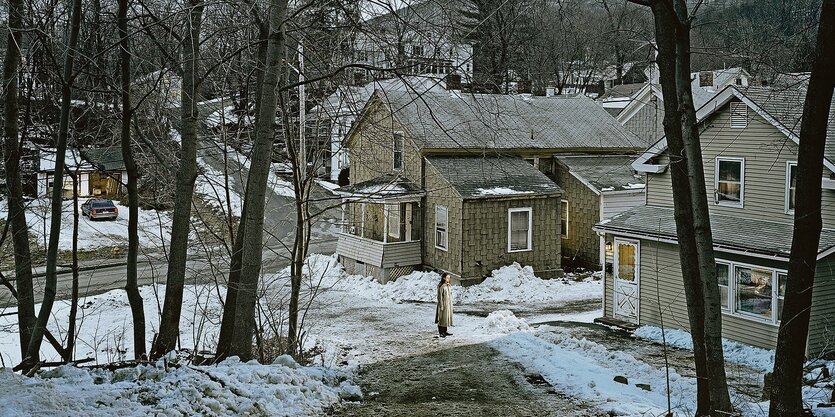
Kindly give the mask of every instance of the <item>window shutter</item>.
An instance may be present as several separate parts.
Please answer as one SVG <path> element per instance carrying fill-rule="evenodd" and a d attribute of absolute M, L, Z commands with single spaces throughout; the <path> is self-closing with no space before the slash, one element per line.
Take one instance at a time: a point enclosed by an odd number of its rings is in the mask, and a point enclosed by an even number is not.
<path fill-rule="evenodd" d="M 730 105 L 731 112 L 730 127 L 733 128 L 743 128 L 747 127 L 748 117 L 748 106 L 741 102 L 732 102 Z"/>

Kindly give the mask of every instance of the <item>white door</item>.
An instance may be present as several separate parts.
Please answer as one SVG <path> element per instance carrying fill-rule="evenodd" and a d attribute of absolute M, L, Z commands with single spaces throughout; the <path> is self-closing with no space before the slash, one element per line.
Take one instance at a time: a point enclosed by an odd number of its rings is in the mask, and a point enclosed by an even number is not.
<path fill-rule="evenodd" d="M 639 311 L 639 290 L 640 250 L 638 241 L 626 240 L 615 238 L 614 243 L 615 248 L 614 253 L 614 316 L 621 319 L 635 323 L 638 323 Z"/>

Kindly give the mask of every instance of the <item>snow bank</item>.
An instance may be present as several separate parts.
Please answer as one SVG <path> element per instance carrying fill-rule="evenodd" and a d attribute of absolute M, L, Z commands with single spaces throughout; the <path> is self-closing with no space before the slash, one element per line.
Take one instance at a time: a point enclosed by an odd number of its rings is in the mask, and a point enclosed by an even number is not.
<path fill-rule="evenodd" d="M 665 372 L 637 359 L 628 353 L 609 350 L 599 344 L 588 340 L 552 333 L 535 335 L 530 333 L 515 333 L 490 343 L 506 356 L 522 365 L 529 372 L 537 372 L 559 392 L 591 403 L 602 411 L 613 415 L 630 416 L 664 415 L 667 401 L 666 395 Z M 696 396 L 695 380 L 680 375 L 670 369 L 671 399 L 674 414 L 678 416 L 692 415 L 695 410 L 693 402 Z M 627 385 L 613 381 L 617 375 L 627 377 Z M 637 383 L 650 385 L 649 391 L 639 388 Z"/>
<path fill-rule="evenodd" d="M 302 367 L 287 357 L 271 365 L 261 365 L 254 362 L 242 363 L 235 357 L 214 366 L 190 366 L 166 367 L 161 363 L 111 371 L 96 369 L 85 369 L 63 366 L 29 379 L 14 373 L 7 368 L 0 369 L 0 384 L 4 386 L 3 415 L 84 415 L 88 416 L 201 415 L 273 415 L 280 416 L 319 415 L 324 408 L 339 402 L 341 398 L 355 398 L 358 388 L 338 372 L 322 368 Z"/>
<path fill-rule="evenodd" d="M 725 339 L 723 339 L 723 347 L 725 359 L 731 362 L 743 365 L 766 372 L 770 372 L 773 370 L 774 358 L 774 351 L 755 347 Z M 691 336 L 688 332 L 676 329 L 665 329 L 666 341 L 669 346 L 683 349 L 692 350 L 692 340 Z M 634 336 L 639 338 L 653 341 L 659 343 L 663 342 L 661 328 L 653 326 L 643 326 L 635 330 Z"/>
<path fill-rule="evenodd" d="M 113 201 L 119 211 L 117 219 L 110 221 L 92 221 L 82 216 L 79 217 L 78 244 L 79 249 L 90 249 L 127 244 L 129 208 Z M 140 208 L 138 224 L 139 243 L 142 248 L 161 248 L 164 238 L 167 244 L 171 231 L 171 218 L 168 213 L 151 210 L 144 210 Z M 50 231 L 51 204 L 49 199 L 35 199 L 26 207 L 26 217 L 30 232 L 30 237 L 33 242 L 45 247 Z M 59 242 L 59 250 L 72 250 L 73 209 L 71 200 L 63 202 L 61 230 Z M 0 217 L 7 218 L 7 201 L 1 201 L 0 206 Z M 81 212 L 80 205 L 88 198 L 79 198 L 79 216 Z"/>
<path fill-rule="evenodd" d="M 491 333 L 503 333 L 505 334 L 519 332 L 529 332 L 531 329 L 526 320 L 517 318 L 511 310 L 497 310 L 488 315 L 484 323 L 478 329 Z"/>
<path fill-rule="evenodd" d="M 241 195 L 235 190 L 244 188 L 234 186 L 238 181 L 238 177 L 229 172 L 229 203 L 227 207 L 226 195 L 227 193 L 226 181 L 223 172 L 215 169 L 202 158 L 198 158 L 198 164 L 202 172 L 197 178 L 195 185 L 195 194 L 201 196 L 204 203 L 222 213 L 230 211 L 233 216 L 241 217 L 243 201 Z"/>
<path fill-rule="evenodd" d="M 470 286 L 452 288 L 454 304 L 496 303 L 551 303 L 600 299 L 602 292 L 601 282 L 591 279 L 578 282 L 568 279 L 543 280 L 535 276 L 531 268 L 514 264 L 497 269 L 482 283 Z M 364 298 L 401 302 L 405 301 L 436 302 L 437 287 L 440 277 L 437 273 L 417 271 L 382 285 L 372 278 L 344 273 L 341 266 L 333 256 L 313 255 L 307 261 L 313 275 L 323 277 L 322 284 L 333 289 L 348 291 Z"/>

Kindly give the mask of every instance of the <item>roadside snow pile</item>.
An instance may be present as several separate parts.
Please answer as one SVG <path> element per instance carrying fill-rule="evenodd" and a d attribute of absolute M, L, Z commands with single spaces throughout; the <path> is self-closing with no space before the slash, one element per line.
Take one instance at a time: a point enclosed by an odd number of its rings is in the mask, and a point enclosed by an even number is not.
<path fill-rule="evenodd" d="M 80 205 L 88 198 L 79 198 L 78 249 L 91 249 L 126 244 L 128 233 L 128 208 L 114 201 L 118 211 L 118 218 L 114 220 L 100 221 L 93 221 L 81 216 Z M 144 248 L 162 248 L 164 238 L 167 244 L 171 231 L 171 219 L 168 213 L 151 210 L 144 210 L 140 208 L 138 219 L 139 245 Z M 26 209 L 26 218 L 32 242 L 45 247 L 49 236 L 51 220 L 50 221 L 51 205 L 49 199 L 37 199 L 30 202 Z M 59 250 L 72 250 L 73 209 L 71 200 L 63 202 L 61 230 L 59 242 Z M 7 203 L 4 199 L 0 204 L 0 218 L 7 218 Z"/>
<path fill-rule="evenodd" d="M 235 186 L 239 177 L 230 172 L 229 177 L 229 186 L 228 193 L 229 201 L 227 206 L 227 190 L 225 176 L 221 171 L 215 169 L 206 161 L 202 158 L 198 158 L 198 165 L 202 173 L 196 178 L 194 193 L 201 196 L 205 204 L 221 213 L 231 212 L 233 216 L 241 217 L 243 201 Z"/>
<path fill-rule="evenodd" d="M 266 415 L 289 416 L 321 414 L 323 409 L 337 403 L 343 398 L 357 399 L 358 388 L 341 373 L 323 368 L 301 366 L 288 357 L 280 357 L 272 365 L 262 365 L 255 362 L 242 363 L 235 357 L 214 366 L 164 366 L 162 362 L 111 371 L 63 366 L 30 378 L 13 373 L 7 368 L 0 369 L 0 382 L 5 388 L 2 415 L 84 415 L 88 416 L 201 415 Z"/>
<path fill-rule="evenodd" d="M 602 293 L 601 282 L 590 278 L 580 282 L 564 279 L 544 280 L 535 276 L 532 269 L 515 263 L 493 271 L 493 275 L 480 284 L 464 287 L 456 286 L 452 289 L 454 304 L 497 303 L 549 303 L 599 299 Z M 334 256 L 311 255 L 306 262 L 312 279 L 321 281 L 323 286 L 352 293 L 365 298 L 389 300 L 396 302 L 410 301 L 427 302 L 436 302 L 437 288 L 440 277 L 437 273 L 417 271 L 384 284 L 379 283 L 371 277 L 345 274 Z"/>
<path fill-rule="evenodd" d="M 488 315 L 484 323 L 478 328 L 489 333 L 499 333 L 506 334 L 520 332 L 529 332 L 531 329 L 527 322 L 523 319 L 518 318 L 509 310 L 497 310 Z"/>
<path fill-rule="evenodd" d="M 574 398 L 585 400 L 607 414 L 623 416 L 665 415 L 667 402 L 665 378 L 665 372 L 646 363 L 625 352 L 610 350 L 597 343 L 584 339 L 553 333 L 535 335 L 530 333 L 515 333 L 491 342 L 493 346 L 510 359 L 519 363 L 529 372 L 538 373 L 559 392 Z M 670 369 L 670 393 L 674 416 L 692 415 L 695 410 L 693 400 L 696 396 L 695 380 L 682 376 Z M 614 381 L 618 376 L 627 378 L 625 384 Z M 648 384 L 648 390 L 643 389 L 636 384 Z"/>
<path fill-rule="evenodd" d="M 755 347 L 725 339 L 723 339 L 723 347 L 725 359 L 731 362 L 767 372 L 773 371 L 774 357 L 774 351 Z M 669 346 L 688 350 L 692 350 L 692 340 L 691 336 L 688 332 L 676 329 L 665 329 L 666 341 Z M 658 343 L 663 343 L 662 332 L 659 327 L 651 326 L 642 326 L 634 331 L 634 336 L 643 339 L 649 340 Z"/>

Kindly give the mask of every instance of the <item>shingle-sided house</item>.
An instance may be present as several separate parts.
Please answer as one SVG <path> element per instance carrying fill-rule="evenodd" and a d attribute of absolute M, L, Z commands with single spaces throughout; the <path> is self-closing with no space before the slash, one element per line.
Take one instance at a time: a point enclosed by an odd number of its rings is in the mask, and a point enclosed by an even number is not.
<path fill-rule="evenodd" d="M 65 157 L 65 169 L 77 175 L 76 186 L 76 192 L 79 197 L 107 197 L 114 198 L 120 196 L 123 190 L 123 182 L 126 181 L 127 175 L 121 153 L 121 149 L 117 147 L 111 148 L 67 149 Z M 55 148 L 44 148 L 39 150 L 39 160 L 36 181 L 36 197 L 49 196 L 55 183 L 54 176 L 56 153 Z M 65 198 L 71 198 L 73 193 L 73 178 L 68 174 L 64 176 L 62 185 Z"/>
<path fill-rule="evenodd" d="M 776 343 L 787 274 L 793 227 L 794 194 L 800 122 L 805 94 L 803 89 L 729 86 L 697 110 L 701 140 L 717 269 L 722 300 L 724 337 L 757 346 L 773 349 Z M 604 317 L 644 325 L 659 325 L 663 316 L 664 325 L 687 329 L 688 325 L 677 243 L 666 141 L 661 139 L 636 160 L 632 167 L 647 174 L 647 205 L 634 208 L 599 224 L 597 228 L 606 238 L 606 262 L 613 264 L 612 272 L 605 275 Z M 810 355 L 832 350 L 835 334 L 835 227 L 835 133 L 835 118 L 830 118 L 824 165 L 822 208 L 823 224 L 813 296 L 808 350 Z"/>
<path fill-rule="evenodd" d="M 419 268 L 439 269 L 452 273 L 455 280 L 464 283 L 478 282 L 495 268 L 515 262 L 532 266 L 541 277 L 561 274 L 560 212 L 562 191 L 554 175 L 554 155 L 570 153 L 606 154 L 632 152 L 639 148 L 638 139 L 630 134 L 605 111 L 588 98 L 533 98 L 529 96 L 485 95 L 462 94 L 454 91 L 416 93 L 405 91 L 386 92 L 376 91 L 350 130 L 346 143 L 351 155 L 351 185 L 338 190 L 344 199 L 345 230 L 340 236 L 337 253 L 347 269 L 386 281 Z"/>
<path fill-rule="evenodd" d="M 557 157 L 556 176 L 563 190 L 561 217 L 561 234 L 563 258 L 563 265 L 591 267 L 598 270 L 604 263 L 604 239 L 592 229 L 599 222 L 610 218 L 630 208 L 645 204 L 645 177 L 643 173 L 638 173 L 631 167 L 635 157 L 630 155 L 576 155 Z"/>

